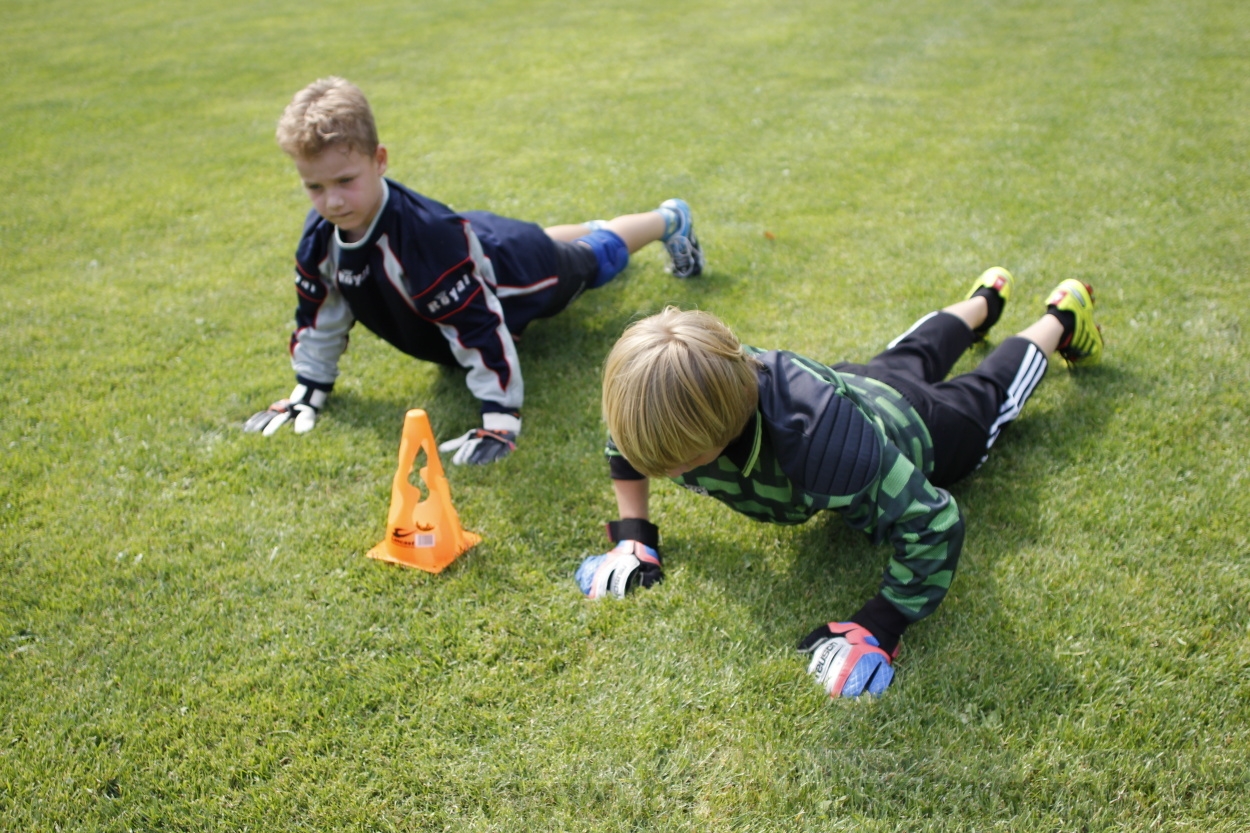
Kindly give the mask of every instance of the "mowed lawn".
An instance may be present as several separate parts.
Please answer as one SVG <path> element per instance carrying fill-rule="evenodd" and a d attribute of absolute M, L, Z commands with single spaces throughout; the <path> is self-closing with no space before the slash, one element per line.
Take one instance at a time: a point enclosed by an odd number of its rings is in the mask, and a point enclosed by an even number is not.
<path fill-rule="evenodd" d="M 270 3 L 5 1 L 0 36 L 0 454 L 0 829 L 15 831 L 678 831 L 1242 831 L 1250 829 L 1250 235 L 1250 6 L 1236 0 L 651 2 Z M 715 311 L 749 343 L 832 360 L 865 360 L 923 313 L 962 297 L 976 274 L 998 263 L 1018 279 L 995 341 L 1035 320 L 1050 287 L 1067 276 L 1093 283 L 1108 348 L 1103 366 L 1070 374 L 1059 361 L 986 465 L 954 490 L 969 525 L 960 571 L 944 605 L 905 636 L 894 685 L 880 700 L 830 702 L 808 677 L 793 644 L 818 623 L 847 616 L 874 591 L 888 555 L 830 515 L 796 528 L 761 526 L 663 482 L 654 486 L 654 517 L 663 531 L 668 581 L 622 602 L 587 603 L 571 579 L 581 558 L 604 549 L 603 523 L 616 516 L 602 454 L 597 370 L 628 322 L 672 304 Z M 458 373 L 414 362 L 358 328 L 330 405 L 311 435 L 245 436 L 242 421 L 291 389 L 292 255 L 308 203 L 272 132 L 284 104 L 308 81 L 344 74 L 370 95 L 396 179 L 459 209 L 484 208 L 550 225 L 643 210 L 676 195 L 691 202 L 710 266 L 700 280 L 676 281 L 653 246 L 618 280 L 527 332 L 520 348 L 528 391 L 519 450 L 499 466 L 448 471 L 460 518 L 485 541 L 436 577 L 365 558 L 383 534 L 403 412 L 425 407 L 441 440 L 474 426 L 477 408 Z"/>

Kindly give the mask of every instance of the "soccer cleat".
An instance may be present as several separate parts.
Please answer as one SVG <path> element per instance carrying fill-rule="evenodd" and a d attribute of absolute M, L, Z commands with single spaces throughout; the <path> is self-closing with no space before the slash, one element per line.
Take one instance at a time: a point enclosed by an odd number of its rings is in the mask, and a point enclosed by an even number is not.
<path fill-rule="evenodd" d="M 1048 312 L 1053 308 L 1058 311 L 1071 313 L 1075 323 L 1070 332 L 1066 333 L 1058 348 L 1060 355 L 1071 365 L 1081 364 L 1086 365 L 1096 364 L 1100 360 L 1103 349 L 1103 339 L 1099 325 L 1095 322 L 1093 313 L 1094 301 L 1092 286 L 1075 279 L 1066 279 L 1056 287 L 1046 301 Z"/>
<path fill-rule="evenodd" d="M 666 228 L 662 240 L 671 260 L 669 270 L 675 277 L 684 278 L 696 277 L 702 273 L 705 261 L 700 245 L 693 231 L 693 223 L 691 211 L 687 203 L 680 199 L 670 199 L 663 202 L 659 208 L 666 219 Z"/>
<path fill-rule="evenodd" d="M 1010 272 L 1004 268 L 995 266 L 988 269 L 979 276 L 966 296 L 967 300 L 972 298 L 980 288 L 984 287 L 994 290 L 1005 301 L 1009 300 L 1014 280 Z"/>
<path fill-rule="evenodd" d="M 974 298 L 980 290 L 985 289 L 991 290 L 996 293 L 1001 302 L 996 306 L 990 303 L 990 314 L 982 325 L 974 330 L 974 342 L 982 341 L 1000 317 L 1003 306 L 1010 297 L 1014 281 L 1010 272 L 1004 268 L 995 266 L 988 269 L 979 276 L 967 294 L 966 299 Z"/>

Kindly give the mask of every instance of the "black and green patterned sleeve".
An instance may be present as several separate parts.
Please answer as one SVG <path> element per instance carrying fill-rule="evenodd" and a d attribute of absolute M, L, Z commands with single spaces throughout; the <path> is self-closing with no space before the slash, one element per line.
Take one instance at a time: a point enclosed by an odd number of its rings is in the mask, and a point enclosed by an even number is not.
<path fill-rule="evenodd" d="M 880 595 L 901 616 L 900 626 L 932 614 L 950 587 L 965 534 L 959 510 L 950 494 L 931 485 L 921 470 L 887 436 L 883 426 L 845 392 L 845 384 L 835 371 L 801 356 L 777 352 L 768 364 L 773 369 L 761 391 L 775 416 L 770 430 L 779 459 L 803 494 L 809 510 L 831 509 L 840 512 L 852 527 L 868 532 L 877 545 L 889 539 L 894 551 L 884 573 Z"/>
<path fill-rule="evenodd" d="M 829 498 L 829 508 L 838 510 L 852 527 L 868 531 L 876 544 L 889 539 L 894 551 L 885 569 L 880 594 L 910 623 L 929 615 L 936 609 L 948 591 L 955 573 L 964 537 L 964 523 L 955 500 L 947 491 L 934 487 L 906 456 L 890 443 L 883 443 L 878 477 L 866 488 L 852 498 Z"/>

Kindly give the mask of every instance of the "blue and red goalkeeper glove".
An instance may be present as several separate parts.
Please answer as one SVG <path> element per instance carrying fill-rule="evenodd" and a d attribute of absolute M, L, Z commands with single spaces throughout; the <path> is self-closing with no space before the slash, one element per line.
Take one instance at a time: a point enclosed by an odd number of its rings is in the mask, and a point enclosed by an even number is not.
<path fill-rule="evenodd" d="M 576 570 L 575 579 L 582 592 L 590 599 L 600 599 L 610 595 L 619 599 L 638 587 L 649 587 L 663 580 L 662 562 L 658 550 L 659 537 L 657 526 L 641 519 L 625 519 L 608 524 L 609 537 L 617 544 L 609 553 L 587 557 Z"/>
<path fill-rule="evenodd" d="M 830 697 L 857 697 L 865 693 L 874 696 L 882 695 L 893 680 L 892 661 L 898 650 L 888 654 L 880 648 L 878 640 L 865 628 L 853 622 L 841 622 L 822 625 L 813 631 L 799 643 L 798 650 L 813 654 L 807 671 L 828 693 Z"/>

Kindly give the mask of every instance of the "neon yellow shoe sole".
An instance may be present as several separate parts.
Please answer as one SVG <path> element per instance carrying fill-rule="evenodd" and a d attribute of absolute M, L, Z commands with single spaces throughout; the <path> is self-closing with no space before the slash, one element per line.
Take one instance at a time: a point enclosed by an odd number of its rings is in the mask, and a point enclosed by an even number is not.
<path fill-rule="evenodd" d="M 1075 279 L 1066 279 L 1056 287 L 1046 301 L 1046 306 L 1073 313 L 1076 324 L 1070 338 L 1059 346 L 1058 352 L 1071 365 L 1091 365 L 1100 362 L 1104 345 L 1100 328 L 1094 318 L 1094 300 L 1092 286 Z"/>

